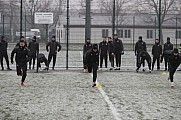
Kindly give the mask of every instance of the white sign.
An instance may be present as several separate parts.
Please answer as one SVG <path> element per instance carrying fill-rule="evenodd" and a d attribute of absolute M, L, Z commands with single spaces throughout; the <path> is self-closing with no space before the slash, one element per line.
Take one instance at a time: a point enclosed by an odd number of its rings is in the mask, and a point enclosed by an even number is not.
<path fill-rule="evenodd" d="M 35 13 L 35 24 L 53 24 L 53 13 L 52 13 L 39 12 Z"/>

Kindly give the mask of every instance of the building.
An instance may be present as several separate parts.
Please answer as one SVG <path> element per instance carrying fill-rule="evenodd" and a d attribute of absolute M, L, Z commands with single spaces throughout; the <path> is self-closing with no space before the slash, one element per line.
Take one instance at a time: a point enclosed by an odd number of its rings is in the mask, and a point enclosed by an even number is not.
<path fill-rule="evenodd" d="M 158 38 L 158 23 L 156 19 L 155 15 L 139 14 L 133 14 L 129 13 L 124 16 L 122 21 L 118 21 L 117 25 L 116 30 L 115 32 L 118 34 L 119 38 L 123 40 L 123 43 L 127 44 L 131 44 L 135 43 L 138 39 L 139 36 L 142 36 L 144 40 L 148 44 L 152 44 L 155 42 L 155 38 Z M 100 13 L 94 13 L 90 16 L 92 17 L 91 26 L 92 26 L 91 31 L 91 42 L 94 43 L 98 43 L 102 41 L 102 37 L 107 37 L 112 36 L 112 19 L 111 15 L 104 14 Z M 76 13 L 71 13 L 70 15 L 70 19 L 69 24 L 70 22 L 69 31 L 69 43 L 84 43 L 85 41 L 85 15 Z M 177 28 L 177 43 L 181 43 L 181 27 L 180 20 L 178 20 L 176 28 L 176 22 L 174 15 L 167 15 L 168 18 L 174 18 L 164 23 L 162 27 L 163 37 L 164 42 L 166 42 L 166 38 L 169 37 L 171 38 L 171 41 L 174 45 L 176 42 L 176 30 Z M 57 40 L 61 42 L 62 43 L 66 43 L 66 27 L 67 22 L 66 15 L 61 15 L 57 23 L 56 28 L 56 34 Z"/>

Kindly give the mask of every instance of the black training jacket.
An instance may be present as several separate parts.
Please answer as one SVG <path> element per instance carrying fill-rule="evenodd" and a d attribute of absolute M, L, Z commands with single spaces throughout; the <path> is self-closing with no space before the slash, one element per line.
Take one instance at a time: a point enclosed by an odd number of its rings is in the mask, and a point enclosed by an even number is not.
<path fill-rule="evenodd" d="M 115 50 L 114 43 L 111 41 L 109 41 L 108 44 L 108 53 L 111 54 L 115 52 Z"/>
<path fill-rule="evenodd" d="M 165 43 L 164 46 L 163 52 L 165 52 L 167 50 L 173 50 L 173 44 L 171 43 Z"/>
<path fill-rule="evenodd" d="M 169 59 L 170 65 L 172 67 L 176 69 L 178 68 L 178 67 L 181 63 L 181 54 L 180 54 L 176 56 L 173 55 L 173 52 Z"/>
<path fill-rule="evenodd" d="M 35 41 L 31 41 L 30 43 L 29 41 L 28 49 L 29 49 L 31 54 L 35 54 L 39 52 L 39 43 Z"/>
<path fill-rule="evenodd" d="M 0 43 L 0 52 L 7 52 L 8 43 L 4 40 L 1 40 Z"/>
<path fill-rule="evenodd" d="M 85 55 L 88 50 L 92 49 L 92 44 L 90 43 L 85 43 L 83 47 L 83 55 Z"/>
<path fill-rule="evenodd" d="M 120 53 L 124 52 L 124 49 L 122 41 L 119 39 L 117 39 L 114 41 L 115 53 Z"/>
<path fill-rule="evenodd" d="M 88 51 L 87 52 L 84 56 L 84 61 L 83 61 L 85 65 L 88 65 L 95 64 L 99 65 L 99 52 L 97 51 L 98 52 L 94 52 L 92 49 Z"/>
<path fill-rule="evenodd" d="M 26 47 L 20 48 L 22 47 L 15 47 L 12 52 L 11 55 L 11 61 L 13 61 L 14 55 L 15 54 L 16 54 L 15 59 L 15 60 L 17 64 L 21 63 L 22 64 L 26 64 L 29 60 L 30 54 L 29 53 L 29 49 Z"/>
<path fill-rule="evenodd" d="M 59 42 L 55 41 L 50 41 L 52 42 L 48 42 L 48 44 L 46 46 L 46 50 L 49 51 L 50 54 L 55 54 L 53 55 L 57 54 L 57 50 L 59 52 L 61 50 L 61 46 Z"/>
<path fill-rule="evenodd" d="M 138 41 L 135 46 L 135 55 L 138 54 L 143 51 L 147 51 L 146 43 L 143 41 Z"/>
<path fill-rule="evenodd" d="M 152 49 L 152 53 L 153 57 L 157 57 L 156 58 L 160 57 L 160 56 L 162 53 L 162 46 L 160 44 L 157 44 L 153 45 Z"/>
<path fill-rule="evenodd" d="M 100 42 L 99 47 L 99 51 L 100 55 L 107 55 L 108 53 L 108 43 L 105 41 L 106 42 L 102 41 L 104 42 Z"/>

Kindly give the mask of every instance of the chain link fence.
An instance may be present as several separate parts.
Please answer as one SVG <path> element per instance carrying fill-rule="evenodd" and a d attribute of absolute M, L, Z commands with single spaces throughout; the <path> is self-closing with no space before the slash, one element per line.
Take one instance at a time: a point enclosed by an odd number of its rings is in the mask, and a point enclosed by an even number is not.
<path fill-rule="evenodd" d="M 86 14 L 85 9 L 83 5 L 78 8 L 74 5 L 70 3 L 69 25 L 68 27 L 69 33 L 69 37 L 67 42 L 67 21 L 66 1 L 62 0 L 63 1 L 55 1 L 49 6 L 47 10 L 54 13 L 54 24 L 48 25 L 48 29 L 49 39 L 52 35 L 56 35 L 56 40 L 60 42 L 62 46 L 61 54 L 57 60 L 58 67 L 66 67 L 66 62 L 68 62 L 69 67 L 82 67 L 82 54 L 81 52 L 86 39 L 85 34 L 85 29 L 86 25 L 85 18 Z M 148 50 L 150 51 L 152 46 L 155 42 L 155 39 L 158 38 L 158 24 L 157 15 L 150 13 L 151 14 L 128 13 L 117 13 L 115 17 L 115 32 L 123 42 L 125 50 L 128 51 L 134 51 L 134 46 L 137 41 L 139 36 L 142 36 L 144 41 L 147 43 Z M 7 41 L 13 44 L 9 46 L 9 50 L 12 50 L 15 44 L 19 38 L 19 34 L 20 24 L 19 25 L 20 17 L 20 13 L 19 4 L 20 0 L 14 0 L 16 1 L 8 0 L 10 1 L 0 0 L 1 12 L 1 18 L 0 31 L 1 35 L 4 35 Z M 103 9 L 98 9 L 97 4 L 94 2 L 91 3 L 93 10 L 92 8 L 90 12 L 91 20 L 91 43 L 100 43 L 103 37 L 112 37 L 112 12 L 108 13 Z M 29 9 L 25 6 L 32 5 L 32 1 L 27 2 L 29 3 L 24 3 L 23 12 L 23 32 L 24 32 L 28 43 L 32 36 L 28 35 L 31 28 L 38 29 L 40 30 L 41 39 L 39 39 L 40 44 L 41 42 L 40 52 L 43 52 L 47 55 L 45 51 L 45 46 L 47 42 L 46 33 L 46 25 L 41 25 L 33 24 L 33 28 L 32 25 L 35 17 L 31 14 L 37 11 L 32 12 L 30 11 L 34 9 Z M 162 27 L 163 43 L 166 42 L 166 38 L 170 37 L 173 44 L 181 44 L 181 26 L 180 22 L 181 18 L 179 16 L 167 14 L 165 17 L 169 19 L 163 23 Z M 130 58 L 125 56 L 125 60 Z M 67 43 L 68 41 L 68 51 L 67 50 Z M 46 8 L 42 8 L 42 12 Z M 59 3 L 62 7 L 60 9 Z M 68 52 L 68 59 L 66 56 Z M 47 5 L 48 2 L 43 4 Z M 81 4 L 82 3 L 76 3 Z"/>

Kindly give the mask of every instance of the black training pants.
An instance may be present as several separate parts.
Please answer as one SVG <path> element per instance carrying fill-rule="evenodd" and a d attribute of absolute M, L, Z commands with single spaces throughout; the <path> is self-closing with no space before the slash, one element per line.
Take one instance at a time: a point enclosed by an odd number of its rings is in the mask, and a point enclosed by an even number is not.
<path fill-rule="evenodd" d="M 41 67 L 41 63 L 43 63 L 44 62 L 47 68 L 48 66 L 49 68 L 49 64 L 47 59 L 45 57 L 44 59 L 38 60 L 38 67 Z"/>
<path fill-rule="evenodd" d="M 121 67 L 121 53 L 120 52 L 116 52 L 115 54 L 116 64 L 117 67 Z"/>
<path fill-rule="evenodd" d="M 139 60 L 140 62 L 139 57 L 139 52 L 136 56 L 136 67 L 139 67 Z M 142 65 L 143 63 L 143 67 L 145 67 L 145 61 L 143 61 Z M 141 67 L 141 66 L 140 65 L 140 67 Z"/>
<path fill-rule="evenodd" d="M 88 72 L 91 73 L 93 69 L 93 82 L 96 82 L 97 76 L 98 65 L 94 63 L 89 65 L 88 66 Z"/>
<path fill-rule="evenodd" d="M 27 64 L 25 63 L 17 63 L 16 67 L 17 73 L 18 76 L 22 76 L 22 77 L 21 81 L 24 82 L 27 75 Z"/>
<path fill-rule="evenodd" d="M 164 56 L 165 65 L 165 69 L 167 69 L 167 65 L 169 68 L 169 57 L 168 56 Z"/>
<path fill-rule="evenodd" d="M 169 77 L 171 82 L 173 82 L 174 74 L 175 73 L 177 68 L 170 65 L 169 68 Z"/>
<path fill-rule="evenodd" d="M 1 60 L 1 66 L 3 69 L 3 58 L 5 58 L 7 64 L 7 68 L 9 68 L 9 61 L 7 52 L 2 52 L 1 55 L 0 60 L 1 58 L 0 62 Z"/>
<path fill-rule="evenodd" d="M 109 60 L 111 64 L 111 67 L 114 68 L 114 54 L 113 56 L 110 52 L 109 56 Z"/>
<path fill-rule="evenodd" d="M 102 68 L 103 60 L 105 60 L 105 68 L 107 68 L 107 55 L 100 55 L 100 68 Z"/>
<path fill-rule="evenodd" d="M 29 63 L 29 67 L 31 67 L 32 59 L 33 61 L 33 69 L 35 65 L 36 56 L 36 52 L 35 54 L 31 54 Z"/>
<path fill-rule="evenodd" d="M 153 57 L 152 67 L 152 71 L 154 69 L 154 65 L 157 60 L 157 69 L 160 69 L 160 57 Z"/>
<path fill-rule="evenodd" d="M 53 56 L 53 69 L 55 67 L 56 59 L 56 54 L 50 54 L 48 55 L 48 59 L 49 65 L 52 59 Z"/>
<path fill-rule="evenodd" d="M 142 66 L 140 65 L 146 63 L 144 61 L 146 60 L 148 64 L 149 70 L 151 70 L 151 58 L 141 57 L 141 62 L 137 64 L 139 64 L 137 69 L 138 69 Z"/>

